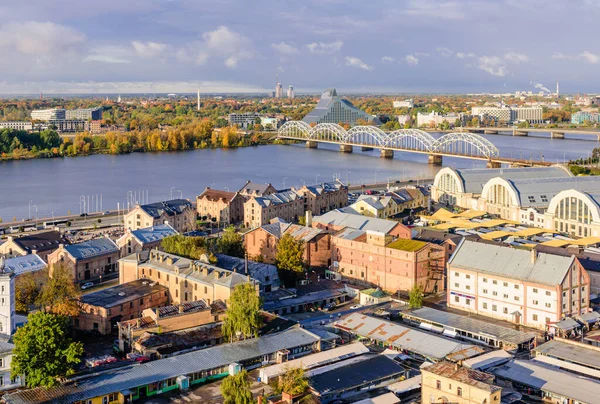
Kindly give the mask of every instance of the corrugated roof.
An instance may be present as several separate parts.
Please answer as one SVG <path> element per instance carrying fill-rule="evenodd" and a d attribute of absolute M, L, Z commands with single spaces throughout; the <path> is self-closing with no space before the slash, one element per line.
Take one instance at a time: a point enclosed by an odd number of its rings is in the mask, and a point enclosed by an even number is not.
<path fill-rule="evenodd" d="M 35 250 L 39 252 L 50 250 L 58 248 L 60 244 L 68 245 L 71 242 L 63 235 L 57 231 L 48 231 L 35 234 L 16 237 L 13 239 L 14 243 L 23 249 L 28 252 Z"/>
<path fill-rule="evenodd" d="M 30 254 L 22 256 L 16 256 L 11 258 L 7 258 L 4 263 L 5 264 L 5 268 L 11 271 L 16 275 L 18 275 L 29 272 L 33 272 L 41 270 L 46 268 L 47 264 L 36 254 Z"/>
<path fill-rule="evenodd" d="M 540 345 L 531 351 L 536 355 L 543 355 L 561 360 L 578 364 L 595 369 L 600 369 L 600 351 L 589 345 L 575 342 L 575 341 L 564 342 L 558 339 L 554 339 Z"/>
<path fill-rule="evenodd" d="M 393 346 L 422 356 L 434 360 L 441 360 L 451 353 L 474 347 L 472 344 L 467 344 L 446 338 L 430 334 L 395 323 L 357 313 L 353 313 L 338 321 L 333 325 L 337 328 L 364 337 L 379 341 Z"/>
<path fill-rule="evenodd" d="M 449 267 L 458 268 L 496 275 L 510 279 L 514 279 L 552 286 L 561 284 L 573 262 L 574 258 L 518 249 L 507 246 L 480 242 L 464 239 L 453 254 L 448 263 Z M 536 254 L 535 260 L 532 259 L 532 254 Z"/>
<path fill-rule="evenodd" d="M 183 199 L 175 199 L 173 200 L 165 201 L 153 203 L 152 204 L 140 205 L 141 209 L 154 218 L 160 218 L 163 213 L 169 216 L 174 216 L 180 214 L 184 211 L 188 209 L 194 209 L 190 201 Z"/>
<path fill-rule="evenodd" d="M 506 342 L 517 345 L 532 341 L 536 335 L 535 333 L 519 331 L 509 327 L 506 327 L 485 321 L 427 307 L 416 309 L 403 313 L 403 316 L 415 319 L 422 320 L 451 329 L 465 331 L 486 336 L 491 336 L 499 341 Z"/>
<path fill-rule="evenodd" d="M 168 288 L 159 284 L 140 279 L 107 288 L 83 295 L 79 299 L 81 303 L 99 307 L 109 308 L 147 296 L 162 291 L 167 292 Z"/>
<path fill-rule="evenodd" d="M 274 353 L 282 349 L 290 349 L 315 343 L 320 339 L 305 329 L 299 328 L 292 328 L 282 332 L 257 338 L 229 344 L 225 344 L 142 364 L 138 364 L 115 369 L 100 375 L 81 379 L 77 381 L 77 386 L 70 384 L 48 389 L 42 387 L 10 394 L 3 397 L 8 404 L 31 404 L 43 402 L 54 403 L 68 403 L 98 397 L 179 376 L 216 368 L 228 365 L 235 362 L 242 362 L 255 358 L 261 358 L 265 355 Z"/>
<path fill-rule="evenodd" d="M 130 231 L 131 233 L 140 243 L 144 244 L 159 241 L 169 236 L 174 235 L 179 233 L 175 229 L 168 224 L 159 225 Z"/>
<path fill-rule="evenodd" d="M 341 227 L 347 227 L 359 230 L 370 230 L 384 233 L 388 233 L 398 226 L 403 226 L 398 222 L 384 219 L 368 217 L 357 214 L 346 213 L 336 210 L 332 210 L 320 216 L 313 217 L 313 223 L 319 223 Z"/>
<path fill-rule="evenodd" d="M 538 361 L 526 360 L 513 360 L 501 366 L 492 368 L 488 371 L 494 374 L 498 377 L 516 382 L 522 385 L 530 386 L 543 391 L 549 392 L 576 400 L 582 403 L 591 404 L 596 403 L 597 398 L 600 397 L 600 382 L 557 369 L 556 367 L 544 364 Z"/>
<path fill-rule="evenodd" d="M 290 203 L 298 199 L 303 197 L 293 190 L 289 190 L 261 196 L 254 197 L 254 200 L 261 206 L 266 207 L 279 205 L 283 204 Z"/>
<path fill-rule="evenodd" d="M 576 177 L 535 178 L 506 178 L 507 182 L 514 187 L 520 200 L 520 205 L 526 207 L 544 207 L 549 205 L 550 200 L 560 192 L 566 190 L 573 189 L 588 192 L 600 191 L 600 177 L 596 176 L 581 176 Z"/>

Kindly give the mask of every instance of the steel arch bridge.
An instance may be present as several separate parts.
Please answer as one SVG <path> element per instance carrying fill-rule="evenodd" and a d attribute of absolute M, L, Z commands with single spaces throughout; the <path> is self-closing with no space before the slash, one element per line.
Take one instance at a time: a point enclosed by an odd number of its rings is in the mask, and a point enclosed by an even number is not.
<path fill-rule="evenodd" d="M 375 126 L 356 126 L 350 129 L 346 130 L 338 124 L 326 123 L 319 124 L 313 127 L 302 121 L 291 121 L 284 124 L 278 131 L 278 138 L 283 139 L 301 140 L 353 146 L 373 147 L 382 149 L 421 153 L 430 155 L 451 156 L 484 160 L 490 160 L 499 158 L 499 151 L 496 146 L 480 135 L 474 133 L 456 132 L 445 134 L 436 139 L 427 132 L 417 129 L 402 129 L 387 133 Z"/>

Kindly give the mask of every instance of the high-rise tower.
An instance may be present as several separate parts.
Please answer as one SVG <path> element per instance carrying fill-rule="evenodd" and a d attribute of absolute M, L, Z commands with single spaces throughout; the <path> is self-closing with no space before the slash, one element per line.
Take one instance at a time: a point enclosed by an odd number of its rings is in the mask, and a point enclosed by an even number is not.
<path fill-rule="evenodd" d="M 197 111 L 200 111 L 200 90 L 198 87 L 197 94 Z"/>

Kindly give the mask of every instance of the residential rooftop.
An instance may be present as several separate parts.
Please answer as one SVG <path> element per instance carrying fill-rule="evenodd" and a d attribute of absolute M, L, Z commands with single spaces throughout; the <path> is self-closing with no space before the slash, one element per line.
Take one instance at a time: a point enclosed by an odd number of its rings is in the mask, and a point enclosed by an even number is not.
<path fill-rule="evenodd" d="M 370 289 L 361 290 L 361 292 L 360 293 L 368 295 L 372 297 L 379 298 L 387 296 L 389 296 L 390 295 L 379 288 L 368 288 Z"/>
<path fill-rule="evenodd" d="M 79 299 L 81 303 L 93 306 L 107 308 L 115 307 L 130 301 L 148 296 L 158 292 L 168 292 L 169 289 L 159 284 L 140 279 L 134 281 L 125 283 L 83 295 Z"/>
<path fill-rule="evenodd" d="M 4 265 L 7 270 L 12 271 L 16 275 L 18 275 L 29 272 L 35 272 L 46 268 L 47 264 L 36 254 L 30 254 L 22 256 L 17 256 L 10 258 L 5 258 Z"/>
<path fill-rule="evenodd" d="M 338 227 L 346 227 L 358 230 L 370 230 L 385 233 L 389 233 L 398 226 L 403 226 L 398 222 L 384 219 L 369 217 L 358 214 L 347 213 L 336 209 L 337 210 L 332 210 L 320 216 L 313 217 L 313 223 L 320 223 L 324 225 L 330 225 Z"/>
<path fill-rule="evenodd" d="M 119 247 L 109 238 L 103 237 L 101 238 L 93 239 L 75 244 L 65 245 L 64 248 L 72 257 L 78 260 L 82 260 L 96 257 L 108 254 L 119 253 Z"/>
<path fill-rule="evenodd" d="M 260 227 L 262 229 L 278 239 L 289 233 L 294 239 L 308 242 L 310 241 L 320 234 L 326 233 L 323 230 L 315 228 L 277 221 L 277 222 L 267 224 Z"/>
<path fill-rule="evenodd" d="M 208 187 L 197 197 L 200 199 L 206 199 L 210 201 L 215 202 L 221 200 L 227 202 L 232 200 L 236 194 L 236 192 L 232 192 L 221 190 L 212 189 Z"/>
<path fill-rule="evenodd" d="M 537 357 L 541 355 L 547 357 L 583 366 L 589 368 L 599 370 L 600 368 L 600 349 L 589 345 L 572 341 L 564 341 L 557 339 L 553 339 L 542 344 L 533 349 L 532 352 Z"/>
<path fill-rule="evenodd" d="M 166 237 L 174 235 L 179 233 L 172 227 L 168 224 L 160 224 L 162 225 L 153 226 L 129 231 L 141 244 L 146 244 L 154 242 L 160 241 Z"/>
<path fill-rule="evenodd" d="M 492 384 L 494 376 L 491 374 L 463 367 L 457 364 L 446 361 L 442 361 L 424 368 L 424 370 L 439 376 L 448 378 L 455 381 L 466 384 L 478 389 L 493 393 L 501 389 L 501 388 Z"/>
<path fill-rule="evenodd" d="M 255 200 L 260 206 L 267 207 L 280 205 L 292 202 L 303 197 L 296 192 L 291 190 L 289 190 L 261 196 L 254 196 Z"/>
<path fill-rule="evenodd" d="M 28 253 L 30 253 L 34 250 L 38 252 L 41 252 L 58 248 L 60 244 L 68 245 L 71 242 L 63 235 L 57 231 L 48 231 L 46 232 L 16 237 L 9 236 L 9 241 L 12 237 L 12 241 Z"/>
<path fill-rule="evenodd" d="M 187 209 L 191 209 L 192 205 L 190 201 L 185 199 L 174 199 L 172 200 L 164 201 L 143 205 L 139 205 L 141 209 L 154 218 L 157 219 L 161 217 L 163 213 L 169 216 L 174 216 L 180 214 Z"/>

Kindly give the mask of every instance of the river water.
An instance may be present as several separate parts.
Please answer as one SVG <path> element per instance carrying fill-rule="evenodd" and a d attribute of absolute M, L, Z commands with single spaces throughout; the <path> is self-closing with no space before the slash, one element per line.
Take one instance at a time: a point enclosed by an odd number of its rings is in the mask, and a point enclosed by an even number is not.
<path fill-rule="evenodd" d="M 44 217 L 77 214 L 84 208 L 83 198 L 88 212 L 112 210 L 146 200 L 151 202 L 181 196 L 192 199 L 207 187 L 237 190 L 248 180 L 264 183 L 270 182 L 277 188 L 281 188 L 331 180 L 337 175 L 342 181 L 357 184 L 407 179 L 432 178 L 439 168 L 428 165 L 426 156 L 414 153 L 395 153 L 394 159 L 379 159 L 379 150 L 362 152 L 356 146 L 352 154 L 339 152 L 337 146 L 320 144 L 318 149 L 307 149 L 301 145 L 273 145 L 232 149 L 210 149 L 176 152 L 148 153 L 135 153 L 127 155 L 98 155 L 83 157 L 0 162 L 0 217 L 5 222 L 32 216 Z M 517 137 L 494 135 L 485 136 L 498 147 L 502 156 L 539 160 L 542 154 L 546 161 L 558 162 L 589 155 L 592 149 L 600 145 L 596 140 L 552 139 L 548 137 Z M 444 165 L 459 168 L 483 167 L 485 162 L 455 158 L 444 158 Z"/>

